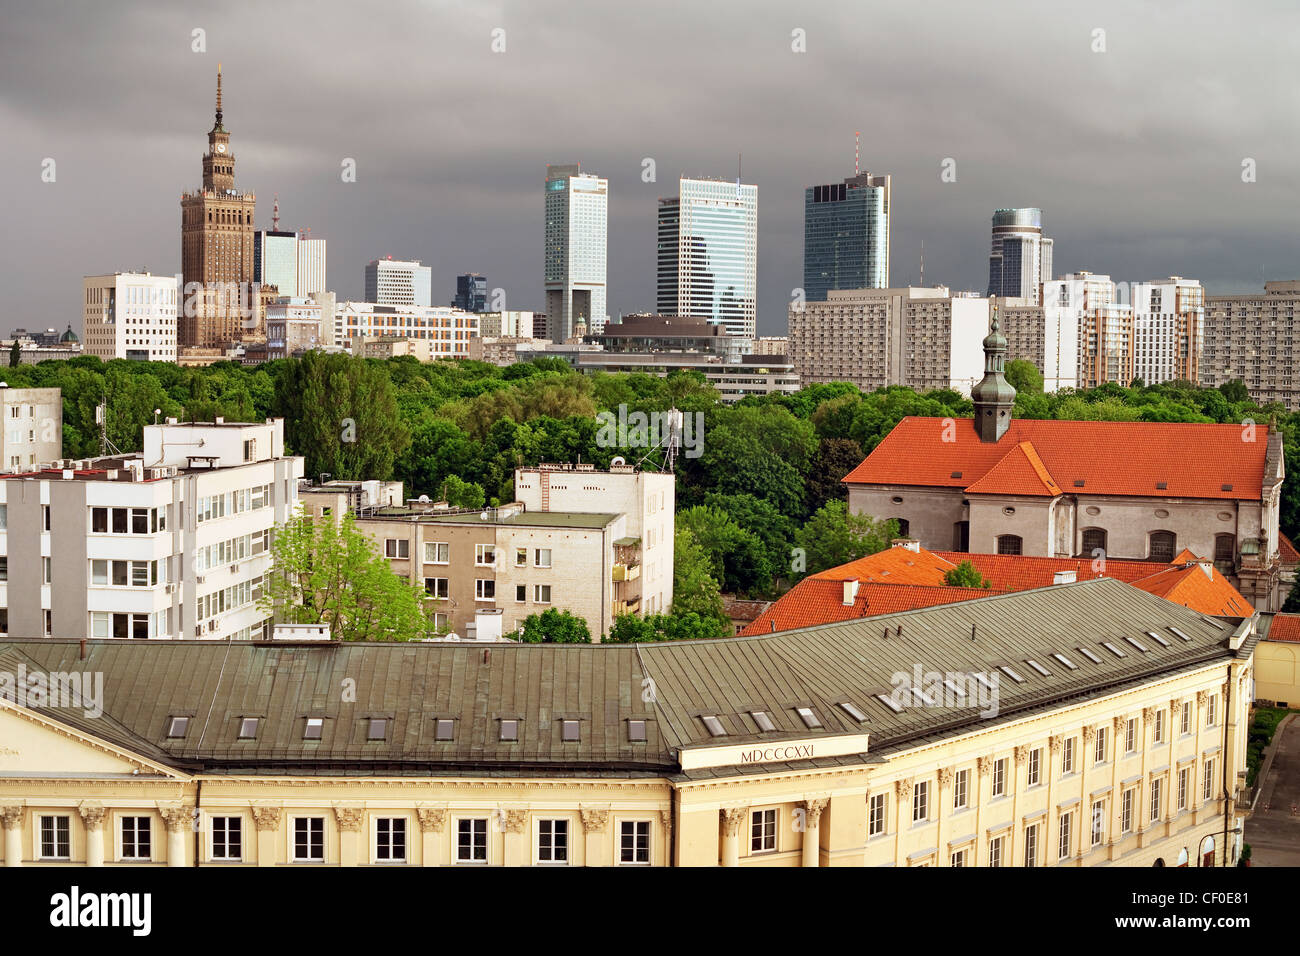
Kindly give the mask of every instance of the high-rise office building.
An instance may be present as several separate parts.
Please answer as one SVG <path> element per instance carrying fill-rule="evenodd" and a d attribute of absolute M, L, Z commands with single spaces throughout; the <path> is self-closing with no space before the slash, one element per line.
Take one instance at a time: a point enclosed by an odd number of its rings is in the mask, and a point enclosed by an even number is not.
<path fill-rule="evenodd" d="M 254 262 L 253 267 L 253 281 L 263 287 L 275 286 L 280 295 L 292 296 L 297 295 L 298 233 L 275 230 L 258 230 L 253 233 Z"/>
<path fill-rule="evenodd" d="M 549 332 L 553 341 L 562 343 L 574 334 L 574 327 L 581 322 L 590 334 L 604 327 L 607 317 L 607 287 L 606 283 L 608 180 L 581 170 L 580 164 L 567 165 L 548 165 L 545 186 L 545 248 L 544 279 Z"/>
<path fill-rule="evenodd" d="M 395 260 L 388 258 L 372 260 L 365 268 L 365 301 L 379 305 L 431 307 L 431 269 L 418 261 Z"/>
<path fill-rule="evenodd" d="M 229 134 L 223 124 L 222 101 L 222 76 L 219 63 L 214 127 L 208 132 L 209 148 L 202 161 L 202 189 L 182 195 L 182 298 L 193 300 L 179 310 L 179 341 L 182 346 L 219 347 L 241 340 L 257 302 L 251 292 L 254 269 L 254 230 L 255 194 L 237 192 L 234 183 L 235 158 L 229 146 Z"/>
<path fill-rule="evenodd" d="M 861 173 L 836 184 L 812 186 L 805 189 L 804 290 L 807 301 L 825 301 L 829 290 L 887 288 L 889 284 L 890 210 L 890 176 Z"/>
<path fill-rule="evenodd" d="M 659 313 L 690 316 L 726 326 L 728 333 L 753 338 L 756 332 L 757 186 L 722 180 L 683 179 L 679 180 L 679 196 L 659 199 L 657 263 L 657 307 Z"/>
<path fill-rule="evenodd" d="M 307 229 L 308 235 L 304 236 L 300 234 L 297 247 L 297 287 L 296 296 L 301 297 L 311 296 L 328 290 L 327 273 L 327 247 L 325 239 L 311 238 Z"/>
<path fill-rule="evenodd" d="M 992 217 L 992 238 L 990 258 L 988 296 L 1020 298 L 1033 305 L 1040 303 L 1040 284 L 1052 278 L 1053 241 L 1043 235 L 1041 210 L 1037 208 L 998 209 Z"/>
<path fill-rule="evenodd" d="M 487 310 L 487 282 L 486 277 L 479 274 L 470 273 L 457 276 L 457 290 L 455 298 L 450 304 L 454 307 L 467 311 L 480 313 Z"/>
<path fill-rule="evenodd" d="M 178 293 L 176 277 L 129 272 L 83 277 L 84 352 L 105 360 L 118 359 L 175 362 L 177 357 L 177 329 Z"/>

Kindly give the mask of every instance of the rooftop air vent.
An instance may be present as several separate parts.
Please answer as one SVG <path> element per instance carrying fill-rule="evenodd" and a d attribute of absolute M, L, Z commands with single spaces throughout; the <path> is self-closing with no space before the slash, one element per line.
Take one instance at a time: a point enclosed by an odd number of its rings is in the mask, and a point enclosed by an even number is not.
<path fill-rule="evenodd" d="M 1168 481 L 1161 481 L 1156 483 L 1156 488 L 1160 490 L 1167 490 L 1168 486 Z"/>
<path fill-rule="evenodd" d="M 1233 490 L 1233 483 L 1225 483 L 1220 486 L 1222 491 L 1228 492 Z"/>
<path fill-rule="evenodd" d="M 1077 479 L 1073 483 L 1074 487 L 1085 487 L 1085 479 Z"/>
<path fill-rule="evenodd" d="M 963 472 L 959 470 L 951 472 L 950 477 L 954 479 L 959 479 L 963 477 Z"/>

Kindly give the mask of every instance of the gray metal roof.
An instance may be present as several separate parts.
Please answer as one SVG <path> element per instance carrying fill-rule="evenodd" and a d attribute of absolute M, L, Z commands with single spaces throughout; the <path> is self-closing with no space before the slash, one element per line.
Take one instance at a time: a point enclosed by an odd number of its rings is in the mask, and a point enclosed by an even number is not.
<path fill-rule="evenodd" d="M 1007 663 L 1025 680 L 1020 684 L 999 673 L 998 721 L 1147 680 L 1154 676 L 1253 652 L 1253 640 L 1234 653 L 1227 646 L 1237 622 L 1212 619 L 1112 579 L 1104 578 L 890 615 L 753 637 L 633 645 L 421 644 L 161 641 L 89 641 L 82 661 L 79 642 L 40 639 L 0 642 L 0 671 L 103 672 L 105 716 L 91 719 L 75 707 L 52 711 L 55 718 L 168 764 L 232 772 L 487 774 L 679 775 L 678 748 L 869 732 L 874 753 L 981 725 L 978 707 L 906 706 L 897 714 L 871 695 L 890 692 L 897 673 L 988 671 Z M 168 720 L 177 714 L 193 718 L 184 739 L 167 739 Z M 366 740 L 371 716 L 391 719 L 384 741 Z M 646 719 L 646 743 L 629 742 L 626 720 Z M 518 743 L 500 741 L 501 718 L 519 719 Z M 325 718 L 321 741 L 302 739 L 307 717 Z M 239 740 L 241 717 L 261 717 L 255 740 Z M 454 740 L 435 740 L 438 718 L 455 720 Z M 714 737 L 703 727 L 702 714 L 719 717 L 727 736 Z M 561 720 L 580 721 L 579 741 L 562 740 Z M 823 726 L 810 730 L 793 708 L 811 707 Z M 764 710 L 776 729 L 762 733 L 749 713 Z M 861 724 L 839 705 L 847 700 L 869 718 Z M 1031 657 L 1051 672 L 1044 677 L 1024 662 Z M 1103 640 L 1122 648 L 1122 659 L 1103 648 Z M 1078 652 L 1084 645 L 1101 660 L 1096 664 Z M 1064 654 L 1075 670 L 1050 656 Z M 1168 647 L 1144 634 L 1160 633 Z M 1124 641 L 1137 637 L 1145 652 Z"/>

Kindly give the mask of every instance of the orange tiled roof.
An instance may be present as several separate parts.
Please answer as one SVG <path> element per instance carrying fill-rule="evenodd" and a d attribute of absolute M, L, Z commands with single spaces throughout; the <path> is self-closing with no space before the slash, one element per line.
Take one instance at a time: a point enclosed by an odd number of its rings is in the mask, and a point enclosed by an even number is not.
<path fill-rule="evenodd" d="M 1300 643 L 1300 614 L 1290 613 L 1276 613 L 1273 618 L 1267 640 L 1294 643 Z"/>
<path fill-rule="evenodd" d="M 1048 472 L 1031 442 L 1025 441 L 1017 444 L 988 471 L 966 489 L 968 493 L 977 494 L 985 493 L 1011 495 L 1040 496 L 1055 497 L 1064 493 Z"/>
<path fill-rule="evenodd" d="M 1247 617 L 1254 613 L 1253 605 L 1210 563 L 1189 562 L 1170 566 L 1153 575 L 1131 582 L 1135 587 L 1210 616 Z"/>
<path fill-rule="evenodd" d="M 1280 558 L 1283 563 L 1294 564 L 1300 564 L 1300 555 L 1295 546 L 1287 536 L 1279 532 L 1279 546 Z"/>
<path fill-rule="evenodd" d="M 1166 569 L 1167 563 L 1122 559 L 1106 559 L 1104 573 L 1094 570 L 1092 558 L 1059 558 L 953 552 L 936 552 L 936 556 L 955 563 L 968 559 L 978 572 L 989 578 L 993 589 L 1002 591 L 1030 589 L 1052 585 L 1057 572 L 1075 571 L 1077 581 L 1100 577 L 1110 577 L 1129 583 Z"/>
<path fill-rule="evenodd" d="M 1001 442 L 981 443 L 971 419 L 957 419 L 953 429 L 950 419 L 909 417 L 899 422 L 864 461 L 845 477 L 845 483 L 960 488 L 991 494 L 1014 494 L 1037 471 L 1021 445 L 1029 442 L 1047 477 L 1067 493 L 1178 497 L 1254 500 L 1261 496 L 1268 439 L 1268 427 L 1260 426 L 1252 442 L 1243 442 L 1241 426 L 1234 424 L 1014 420 Z M 980 482 L 1010 456 L 1010 460 L 987 482 Z M 1029 461 L 1028 469 L 1015 455 Z"/>
<path fill-rule="evenodd" d="M 945 573 L 955 567 L 955 563 L 946 557 L 919 547 L 915 552 L 904 546 L 894 546 L 884 550 L 810 576 L 816 579 L 828 579 L 838 581 L 853 579 L 866 583 L 880 583 L 943 586 Z"/>
<path fill-rule="evenodd" d="M 997 592 L 981 589 L 956 587 L 869 583 L 860 584 L 853 606 L 843 604 L 843 581 L 810 576 L 798 583 L 740 632 L 743 637 L 939 605 L 986 597 Z"/>

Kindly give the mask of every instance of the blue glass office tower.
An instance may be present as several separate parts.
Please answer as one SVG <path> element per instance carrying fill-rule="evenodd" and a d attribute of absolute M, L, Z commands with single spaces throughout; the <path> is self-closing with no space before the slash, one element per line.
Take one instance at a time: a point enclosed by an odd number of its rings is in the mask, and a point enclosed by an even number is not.
<path fill-rule="evenodd" d="M 457 292 L 451 306 L 467 311 L 478 313 L 486 311 L 487 299 L 487 281 L 485 276 L 471 273 L 457 276 Z"/>
<path fill-rule="evenodd" d="M 826 301 L 828 292 L 836 289 L 889 288 L 890 177 L 861 173 L 841 183 L 808 187 L 805 193 L 804 289 L 807 301 Z"/>
<path fill-rule="evenodd" d="M 988 297 L 1001 296 L 1024 299 L 1031 304 L 1041 304 L 1041 283 L 1052 280 L 1053 239 L 1043 237 L 1041 209 L 1029 207 L 996 210 L 992 220 L 992 236 L 989 271 Z"/>

